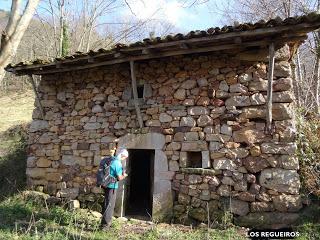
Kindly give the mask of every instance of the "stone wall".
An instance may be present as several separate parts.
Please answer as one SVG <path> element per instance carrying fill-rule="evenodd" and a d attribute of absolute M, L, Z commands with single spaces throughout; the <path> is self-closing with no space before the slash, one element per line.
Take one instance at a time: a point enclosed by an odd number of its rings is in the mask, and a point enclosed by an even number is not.
<path fill-rule="evenodd" d="M 168 170 L 164 173 L 166 179 L 171 180 L 175 202 L 173 212 L 175 219 L 181 221 L 192 220 L 207 221 L 207 208 L 213 217 L 222 212 L 231 211 L 237 218 L 238 224 L 245 225 L 256 223 L 255 216 L 265 216 L 265 221 L 278 218 L 280 223 L 285 219 L 289 221 L 296 218 L 295 212 L 300 208 L 298 162 L 294 155 L 296 148 L 292 104 L 293 100 L 291 70 L 287 54 L 278 54 L 275 65 L 273 91 L 273 135 L 265 134 L 267 75 L 267 63 L 242 61 L 233 54 L 205 54 L 173 57 L 136 63 L 136 72 L 138 84 L 144 84 L 144 99 L 139 99 L 145 128 L 139 129 L 135 111 L 132 105 L 129 66 L 125 64 L 75 72 L 43 76 L 39 89 L 46 117 L 42 121 L 39 109 L 35 109 L 29 135 L 29 155 L 27 165 L 28 185 L 60 198 L 79 198 L 83 207 L 99 206 L 95 200 L 101 190 L 95 186 L 95 175 L 101 156 L 108 155 L 111 148 L 116 145 L 115 140 L 129 133 L 136 134 L 155 132 L 165 134 L 165 145 L 163 149 L 168 161 Z"/>

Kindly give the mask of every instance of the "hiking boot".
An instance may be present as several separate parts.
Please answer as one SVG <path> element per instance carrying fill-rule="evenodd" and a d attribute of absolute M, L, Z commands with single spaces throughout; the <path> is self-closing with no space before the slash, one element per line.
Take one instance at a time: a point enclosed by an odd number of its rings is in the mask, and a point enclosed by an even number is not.
<path fill-rule="evenodd" d="M 100 226 L 100 230 L 105 231 L 109 230 L 111 226 L 111 224 L 101 224 Z"/>

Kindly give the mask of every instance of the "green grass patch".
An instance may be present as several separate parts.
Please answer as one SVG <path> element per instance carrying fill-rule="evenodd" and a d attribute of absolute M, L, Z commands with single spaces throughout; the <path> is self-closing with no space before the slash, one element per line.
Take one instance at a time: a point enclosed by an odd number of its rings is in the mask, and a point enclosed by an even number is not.
<path fill-rule="evenodd" d="M 99 240 L 108 239 L 120 240 L 124 239 L 141 240 L 169 239 L 178 240 L 192 240 L 215 239 L 233 239 L 236 237 L 239 239 L 245 239 L 244 233 L 239 234 L 239 228 L 231 227 L 226 230 L 217 230 L 204 228 L 192 229 L 187 226 L 163 224 L 152 224 L 143 222 L 131 221 L 125 222 L 115 219 L 111 227 L 108 231 L 101 231 L 99 228 L 100 219 L 93 216 L 89 210 L 79 209 L 71 211 L 60 206 L 50 206 L 47 208 L 43 198 L 41 203 L 41 195 L 31 198 L 24 192 L 7 198 L 0 203 L 0 239 L 45 239 L 49 240 L 58 239 L 73 239 L 95 239 Z"/>
<path fill-rule="evenodd" d="M 26 184 L 26 160 L 27 156 L 26 151 L 26 126 L 19 125 L 0 134 L 0 200 L 6 197 L 21 191 L 25 188 Z"/>
<path fill-rule="evenodd" d="M 314 201 L 314 203 L 305 208 L 301 213 L 298 226 L 294 229 L 300 232 L 301 236 L 296 239 L 305 240 L 320 240 L 320 208 L 319 201 Z"/>

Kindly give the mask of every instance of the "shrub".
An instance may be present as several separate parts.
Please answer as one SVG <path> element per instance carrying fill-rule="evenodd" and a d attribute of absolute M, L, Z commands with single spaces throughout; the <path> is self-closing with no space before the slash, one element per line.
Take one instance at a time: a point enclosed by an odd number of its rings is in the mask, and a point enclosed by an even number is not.
<path fill-rule="evenodd" d="M 305 117 L 298 113 L 297 120 L 297 125 L 298 133 L 297 137 L 298 151 L 297 155 L 298 155 L 300 167 L 300 175 L 302 179 L 303 191 L 307 194 L 312 194 L 320 198 L 320 119 L 312 116 Z"/>
<path fill-rule="evenodd" d="M 28 128 L 24 125 L 18 125 L 11 128 L 4 132 L 0 136 L 0 200 L 8 196 L 20 191 L 24 189 L 26 185 L 26 161 L 27 157 L 26 150 L 26 137 L 27 139 L 26 128 Z"/>

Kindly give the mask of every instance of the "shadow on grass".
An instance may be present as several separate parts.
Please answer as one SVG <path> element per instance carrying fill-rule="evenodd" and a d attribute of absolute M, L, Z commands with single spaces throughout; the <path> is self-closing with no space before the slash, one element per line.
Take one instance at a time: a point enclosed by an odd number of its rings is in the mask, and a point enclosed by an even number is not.
<path fill-rule="evenodd" d="M 12 203 L 1 204 L 0 207 L 0 214 L 1 218 L 0 219 L 0 229 L 3 230 L 13 230 L 16 226 L 17 222 L 27 222 L 29 221 L 32 214 L 32 210 L 25 205 L 25 204 L 17 202 L 10 202 Z"/>
<path fill-rule="evenodd" d="M 107 233 L 98 230 L 99 222 L 96 218 L 94 221 L 87 211 L 79 209 L 75 211 L 69 211 L 59 206 L 51 206 L 48 208 L 43 205 L 40 201 L 27 200 L 24 194 L 17 194 L 1 202 L 0 203 L 0 240 L 6 233 L 8 237 L 17 236 L 24 240 L 43 239 L 70 239 L 74 240 L 79 239 L 117 239 L 116 231 L 111 231 Z"/>
<path fill-rule="evenodd" d="M 12 195 L 25 189 L 26 185 L 26 160 L 27 156 L 26 151 L 26 140 L 25 127 L 18 125 L 14 129 L 10 129 L 0 135 L 0 149 L 3 154 L 0 155 L 0 201 Z"/>
<path fill-rule="evenodd" d="M 300 232 L 301 236 L 299 239 L 305 239 L 320 240 L 320 199 L 315 197 L 313 200 L 312 204 L 311 204 L 303 209 L 300 213 L 300 215 L 299 220 L 295 229 Z"/>

